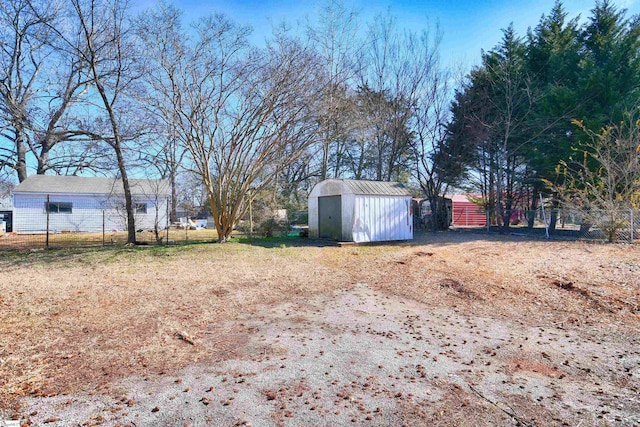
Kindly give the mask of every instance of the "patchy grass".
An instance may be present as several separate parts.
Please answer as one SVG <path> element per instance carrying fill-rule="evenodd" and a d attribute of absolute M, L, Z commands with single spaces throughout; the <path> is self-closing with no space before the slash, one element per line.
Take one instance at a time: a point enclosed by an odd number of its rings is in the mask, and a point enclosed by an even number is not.
<path fill-rule="evenodd" d="M 49 248 L 57 249 L 62 248 L 107 246 L 121 246 L 127 243 L 127 233 L 121 231 L 115 232 L 109 231 L 104 233 L 98 232 L 88 232 L 50 233 L 48 239 Z M 46 232 L 35 234 L 11 233 L 0 235 L 0 250 L 23 249 L 31 250 L 44 249 L 47 243 Z M 168 230 L 161 230 L 159 235 L 162 239 L 163 244 L 184 243 L 195 242 L 217 241 L 217 230 L 208 229 L 190 230 L 172 228 Z M 137 233 L 137 240 L 143 244 L 147 243 L 156 244 L 155 235 L 151 230 L 145 230 Z"/>
<path fill-rule="evenodd" d="M 9 252 L 0 260 L 0 415 L 18 414 L 22 398 L 84 392 L 101 393 L 120 380 L 131 377 L 171 373 L 206 362 L 241 357 L 243 343 L 249 339 L 238 323 L 245 315 L 258 318 L 270 307 L 291 303 L 301 303 L 316 296 L 347 291 L 362 282 L 381 295 L 401 297 L 422 304 L 430 311 L 442 310 L 492 318 L 498 324 L 565 328 L 576 336 L 595 341 L 615 336 L 629 345 L 625 350 L 633 353 L 640 319 L 640 247 L 628 245 L 597 245 L 574 242 L 527 241 L 520 238 L 450 232 L 422 235 L 416 241 L 385 245 L 334 247 L 300 239 L 237 240 L 229 243 L 167 247 L 71 249 L 53 251 Z M 439 412 L 428 415 L 435 425 L 446 424 L 441 414 L 450 414 L 458 425 L 474 418 L 474 411 L 488 411 L 488 400 L 468 404 L 470 390 L 461 391 L 445 383 Z M 503 360 L 505 375 L 539 375 L 553 380 L 561 377 L 556 365 L 541 356 L 531 357 L 515 352 Z M 403 409 L 401 418 L 408 422 L 423 417 L 423 410 L 414 406 Z M 476 419 L 482 422 L 509 418 L 495 408 Z M 623 375 L 615 381 L 625 387 L 637 387 L 637 378 Z M 189 345 L 182 335 L 201 343 L 205 338 L 216 345 Z M 523 404 L 520 411 L 534 411 L 541 405 Z M 534 412 L 523 414 L 534 420 Z"/>

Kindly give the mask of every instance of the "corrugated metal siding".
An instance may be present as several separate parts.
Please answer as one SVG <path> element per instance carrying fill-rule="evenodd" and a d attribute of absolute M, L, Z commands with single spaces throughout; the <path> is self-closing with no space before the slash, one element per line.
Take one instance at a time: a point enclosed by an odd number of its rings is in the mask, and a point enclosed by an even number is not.
<path fill-rule="evenodd" d="M 342 195 L 342 235 L 341 240 L 360 242 L 394 240 L 405 240 L 413 238 L 413 219 L 410 211 L 411 207 L 411 196 L 408 190 L 399 183 L 331 179 L 320 182 L 314 187 L 309 196 L 308 208 L 309 220 L 309 233 L 311 237 L 318 237 L 319 226 L 318 211 L 318 197 Z"/>
<path fill-rule="evenodd" d="M 486 226 L 486 214 L 482 208 L 475 204 L 469 201 L 461 201 L 453 201 L 452 218 L 452 225 L 457 226 Z"/>
<path fill-rule="evenodd" d="M 367 181 L 365 180 L 343 180 L 344 184 L 356 195 L 376 195 L 387 196 L 391 195 L 396 196 L 410 196 L 411 194 L 402 184 L 395 182 Z"/>
<path fill-rule="evenodd" d="M 342 241 L 347 241 L 345 242 L 353 241 L 354 208 L 354 205 L 356 197 L 352 194 L 346 194 L 342 196 Z"/>
<path fill-rule="evenodd" d="M 318 197 L 310 197 L 308 201 L 308 216 L 309 236 L 313 238 L 318 238 L 319 232 L 318 204 Z"/>
<path fill-rule="evenodd" d="M 410 213 L 411 197 L 375 196 L 360 195 L 355 197 L 354 211 L 352 233 L 354 242 L 367 242 L 401 240 L 413 239 L 413 225 Z"/>

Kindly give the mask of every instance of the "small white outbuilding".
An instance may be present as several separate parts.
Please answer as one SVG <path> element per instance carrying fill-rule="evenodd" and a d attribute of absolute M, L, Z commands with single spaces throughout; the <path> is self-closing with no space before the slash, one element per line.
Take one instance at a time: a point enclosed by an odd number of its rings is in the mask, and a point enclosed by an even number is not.
<path fill-rule="evenodd" d="M 328 179 L 317 184 L 310 193 L 308 202 L 309 236 L 348 242 L 369 242 L 413 239 L 412 195 L 403 185 L 396 182 L 387 182 L 340 179 Z"/>
<path fill-rule="evenodd" d="M 126 230 L 126 212 L 124 208 L 124 191 L 120 178 L 32 175 L 13 189 L 13 231 L 21 233 L 37 233 L 47 230 L 58 231 L 95 232 L 107 230 Z M 151 229 L 155 226 L 163 228 L 168 225 L 167 208 L 170 196 L 170 187 L 166 180 L 129 179 L 129 184 L 135 206 L 135 217 L 136 229 Z"/>

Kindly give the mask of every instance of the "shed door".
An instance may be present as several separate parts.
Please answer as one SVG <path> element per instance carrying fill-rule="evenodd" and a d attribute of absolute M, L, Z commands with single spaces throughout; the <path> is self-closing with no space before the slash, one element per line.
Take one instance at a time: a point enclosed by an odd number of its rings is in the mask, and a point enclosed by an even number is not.
<path fill-rule="evenodd" d="M 335 240 L 341 240 L 342 230 L 341 200 L 341 196 L 327 196 L 318 198 L 318 210 L 319 238 L 327 238 Z"/>

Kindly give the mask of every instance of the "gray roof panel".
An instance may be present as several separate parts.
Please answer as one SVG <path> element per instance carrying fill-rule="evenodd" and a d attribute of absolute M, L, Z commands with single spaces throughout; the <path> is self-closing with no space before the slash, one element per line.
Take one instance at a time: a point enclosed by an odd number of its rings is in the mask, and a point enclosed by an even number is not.
<path fill-rule="evenodd" d="M 124 194 L 122 181 L 118 178 L 90 177 L 32 175 L 13 189 L 13 193 L 73 194 Z M 169 195 L 169 182 L 165 180 L 129 179 L 130 188 L 133 195 Z"/>
<path fill-rule="evenodd" d="M 364 180 L 351 180 L 346 179 L 342 180 L 345 184 L 354 194 L 363 195 L 381 195 L 404 196 L 410 196 L 412 195 L 410 191 L 400 183 L 396 182 L 368 181 Z"/>

